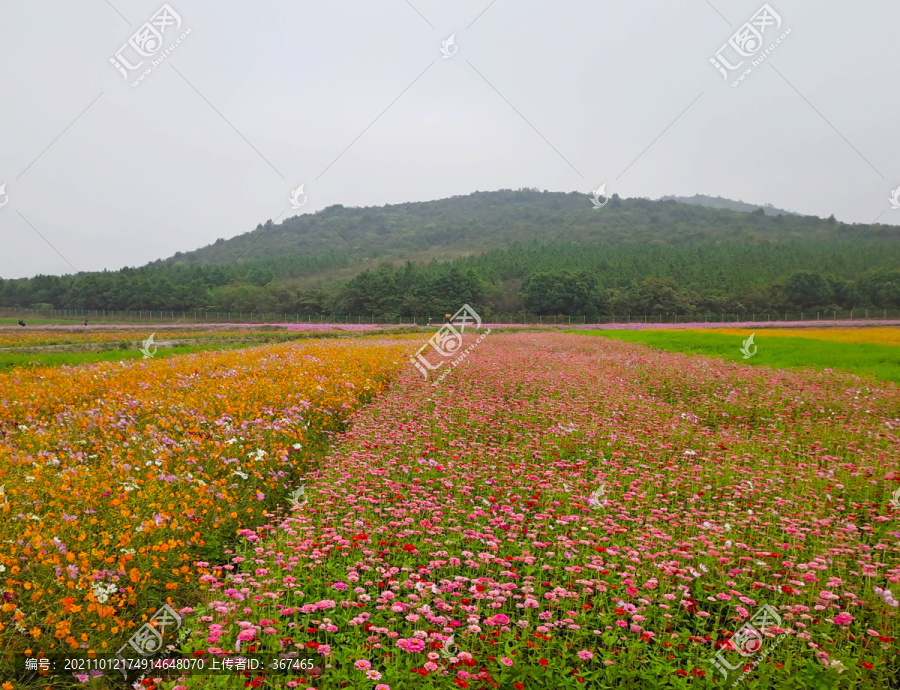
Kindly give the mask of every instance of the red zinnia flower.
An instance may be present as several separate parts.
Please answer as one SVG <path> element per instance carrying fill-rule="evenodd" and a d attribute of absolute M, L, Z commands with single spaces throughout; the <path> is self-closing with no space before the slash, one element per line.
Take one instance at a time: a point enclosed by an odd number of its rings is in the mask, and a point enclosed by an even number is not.
<path fill-rule="evenodd" d="M 685 676 L 685 678 L 688 674 L 688 672 L 684 670 L 679 669 L 675 671 L 676 675 Z"/>
<path fill-rule="evenodd" d="M 538 662 L 540 665 L 545 666 L 549 663 L 548 662 L 545 658 L 541 658 Z"/>

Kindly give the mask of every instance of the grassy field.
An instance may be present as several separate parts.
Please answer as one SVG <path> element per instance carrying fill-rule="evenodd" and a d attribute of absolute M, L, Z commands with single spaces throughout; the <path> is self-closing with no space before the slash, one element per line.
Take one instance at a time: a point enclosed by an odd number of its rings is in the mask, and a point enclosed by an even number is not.
<path fill-rule="evenodd" d="M 818 331 L 820 338 L 813 337 L 813 333 L 771 335 L 769 331 L 756 331 L 753 342 L 758 348 L 754 356 L 745 360 L 741 350 L 743 342 L 752 333 L 741 330 L 733 334 L 722 331 L 680 330 L 634 330 L 567 331 L 574 333 L 597 336 L 646 345 L 665 351 L 707 355 L 750 364 L 778 368 L 811 367 L 817 369 L 840 369 L 864 376 L 872 376 L 882 380 L 900 382 L 900 347 L 880 343 L 890 341 L 888 335 L 874 331 L 892 331 L 896 329 L 872 329 L 873 333 L 866 335 L 866 329 L 836 331 Z M 858 342 L 867 337 L 882 342 Z"/>
<path fill-rule="evenodd" d="M 0 353 L 0 371 L 14 367 L 41 366 L 69 366 L 143 358 L 142 353 L 138 350 L 112 349 L 98 352 L 45 352 L 24 354 L 10 353 Z M 212 350 L 223 350 L 249 347 L 262 343 L 218 343 L 214 344 L 176 346 L 169 348 L 159 348 L 153 358 L 157 359 Z"/>
<path fill-rule="evenodd" d="M 743 328 L 711 329 L 678 329 L 694 333 L 715 333 L 738 336 L 745 338 L 757 332 L 766 336 L 800 338 L 848 343 L 864 343 L 886 345 L 900 345 L 900 327 L 876 327 L 874 328 L 830 328 L 826 329 L 788 328 L 761 329 Z"/>
<path fill-rule="evenodd" d="M 147 332 L 137 330 L 96 330 L 76 331 L 56 329 L 37 331 L 14 331 L 0 332 L 0 371 L 8 371 L 16 367 L 61 366 L 72 366 L 143 358 L 140 348 Z M 327 331 L 290 331 L 278 328 L 262 327 L 253 329 L 212 331 L 196 328 L 175 329 L 158 332 L 155 359 L 214 350 L 228 350 L 295 341 L 367 338 L 374 332 L 337 330 Z M 428 328 L 404 328 L 378 330 L 378 336 L 390 335 L 401 338 L 421 338 L 423 333 L 431 333 Z"/>

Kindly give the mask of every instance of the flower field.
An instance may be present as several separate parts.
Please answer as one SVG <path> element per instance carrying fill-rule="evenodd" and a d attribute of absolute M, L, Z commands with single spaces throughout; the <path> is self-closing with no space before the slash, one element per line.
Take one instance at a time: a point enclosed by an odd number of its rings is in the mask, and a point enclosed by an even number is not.
<path fill-rule="evenodd" d="M 754 330 L 736 329 L 682 329 L 577 331 L 581 333 L 635 343 L 639 343 L 666 351 L 718 357 L 750 365 L 777 368 L 815 368 L 826 372 L 840 370 L 863 377 L 900 383 L 900 348 L 897 343 L 897 329 L 843 329 L 811 331 L 785 331 L 781 329 Z M 748 360 L 742 350 L 744 340 L 754 333 L 753 354 Z"/>
<path fill-rule="evenodd" d="M 689 332 L 702 333 L 715 333 L 740 336 L 745 338 L 754 333 L 761 333 L 766 336 L 803 338 L 844 343 L 865 343 L 896 346 L 900 345 L 900 328 L 840 328 L 818 329 L 811 328 L 799 329 L 768 328 L 759 331 L 749 328 L 689 329 Z"/>
<path fill-rule="evenodd" d="M 224 563 L 223 549 L 235 540 L 237 530 L 263 523 L 266 512 L 283 503 L 288 493 L 358 405 L 374 397 L 400 365 L 402 344 L 373 341 L 324 341 L 187 355 L 164 360 L 134 360 L 79 367 L 15 369 L 0 375 L 0 580 L 4 584 L 0 618 L 0 682 L 16 677 L 24 656 L 59 653 L 113 653 L 151 613 L 167 602 L 183 610 L 200 599 L 197 562 Z"/>
<path fill-rule="evenodd" d="M 493 335 L 437 388 L 407 367 L 390 391 L 353 415 L 351 428 L 319 469 L 309 474 L 308 501 L 242 534 L 245 542 L 229 563 L 203 567 L 206 602 L 185 623 L 193 631 L 182 651 L 196 657 L 241 653 L 294 654 L 314 660 L 314 669 L 291 676 L 186 676 L 162 684 L 170 688 L 262 686 L 312 688 L 649 688 L 724 687 L 741 682 L 752 688 L 896 688 L 898 615 L 900 511 L 889 504 L 900 485 L 900 455 L 897 450 L 900 389 L 840 373 L 788 372 L 652 350 L 640 345 L 577 335 L 521 333 Z M 767 653 L 754 657 L 731 638 L 766 605 L 779 617 L 758 632 Z M 724 675 L 711 662 L 718 652 L 736 671 Z"/>
<path fill-rule="evenodd" d="M 165 602 L 183 615 L 181 653 L 190 658 L 297 655 L 307 671 L 147 677 L 139 687 L 176 689 L 258 687 L 400 689 L 455 688 L 706 688 L 892 688 L 898 675 L 900 508 L 890 502 L 900 491 L 900 388 L 838 372 L 790 372 L 654 350 L 636 344 L 588 336 L 527 332 L 491 335 L 440 385 L 432 386 L 404 358 L 422 343 L 415 337 L 292 344 L 73 368 L 16 370 L 0 377 L 0 463 L 3 597 L 0 638 L 5 661 L 66 650 L 112 654 Z M 741 632 L 765 604 L 779 617 L 759 632 L 765 653 L 749 654 Z M 99 672 L 52 680 L 94 688 L 121 687 L 122 681 Z M 40 687 L 52 679 L 36 675 L 2 687 Z M 734 670 L 725 674 L 712 663 L 717 652 Z M 303 500 L 287 497 L 303 478 Z"/>
<path fill-rule="evenodd" d="M 9 329 L 0 330 L 0 348 L 23 348 L 54 345 L 79 345 L 97 343 L 124 342 L 141 342 L 154 332 L 157 326 L 149 326 L 138 328 L 131 326 L 126 328 L 95 328 L 67 329 L 58 327 L 54 328 L 34 328 L 25 331 Z M 159 339 L 226 340 L 240 338 L 274 336 L 278 334 L 279 329 L 262 330 L 258 327 L 245 329 L 165 328 L 160 328 Z"/>

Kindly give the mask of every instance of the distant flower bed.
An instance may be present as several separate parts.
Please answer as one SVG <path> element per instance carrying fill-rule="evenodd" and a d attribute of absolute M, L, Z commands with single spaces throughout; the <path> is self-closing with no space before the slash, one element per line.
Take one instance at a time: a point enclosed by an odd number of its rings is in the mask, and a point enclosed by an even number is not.
<path fill-rule="evenodd" d="M 720 323 L 715 321 L 683 323 L 657 323 L 647 322 L 615 323 L 611 324 L 603 323 L 572 326 L 579 329 L 642 329 L 646 328 L 663 329 L 749 329 L 747 333 L 765 328 L 782 329 L 792 329 L 796 328 L 811 329 L 821 329 L 825 326 L 840 328 L 858 328 L 876 326 L 889 326 L 900 327 L 900 320 L 860 320 L 840 320 L 836 321 L 826 320 L 818 321 L 814 320 L 794 321 L 748 321 L 728 323 Z"/>

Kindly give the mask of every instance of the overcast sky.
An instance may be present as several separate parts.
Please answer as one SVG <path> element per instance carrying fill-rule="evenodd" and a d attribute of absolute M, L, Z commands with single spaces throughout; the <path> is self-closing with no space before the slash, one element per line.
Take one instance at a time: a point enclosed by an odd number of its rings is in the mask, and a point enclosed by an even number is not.
<path fill-rule="evenodd" d="M 257 223 L 316 211 L 330 205 L 363 206 L 436 199 L 483 190 L 526 187 L 587 193 L 601 185 L 622 196 L 717 195 L 852 222 L 900 223 L 888 197 L 900 186 L 900 53 L 897 49 L 900 5 L 896 0 L 771 0 L 769 13 L 758 0 L 350 0 L 172 0 L 164 13 L 158 0 L 0 0 L 0 186 L 0 278 L 135 266 L 254 229 Z M 288 197 L 303 183 L 302 208 L 293 210 Z M 719 52 L 722 72 L 709 62 Z"/>

